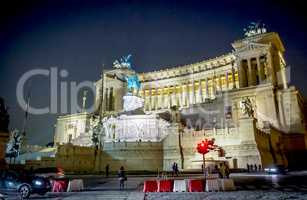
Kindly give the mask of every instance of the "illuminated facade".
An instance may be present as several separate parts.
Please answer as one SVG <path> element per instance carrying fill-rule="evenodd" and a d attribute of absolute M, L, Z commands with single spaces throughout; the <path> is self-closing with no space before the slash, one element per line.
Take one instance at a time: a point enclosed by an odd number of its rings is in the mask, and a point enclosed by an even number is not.
<path fill-rule="evenodd" d="M 139 130 L 128 128 L 122 131 L 117 127 L 123 127 L 122 122 L 117 121 L 113 124 L 114 134 L 102 142 L 129 142 L 126 138 L 135 135 L 139 136 L 134 138 L 142 142 L 160 142 L 163 150 L 157 158 L 161 160 L 161 168 L 167 170 L 174 161 L 181 163 L 180 167 L 184 169 L 200 168 L 201 158 L 195 150 L 195 146 L 198 141 L 206 137 L 215 138 L 218 145 L 223 147 L 227 155 L 220 155 L 211 153 L 207 156 L 209 160 L 227 160 L 232 168 L 245 168 L 247 164 L 254 164 L 266 166 L 273 163 L 288 165 L 291 160 L 287 155 L 294 150 L 301 151 L 306 149 L 306 122 L 304 114 L 304 100 L 296 88 L 288 84 L 289 75 L 284 56 L 285 49 L 278 33 L 262 31 L 249 33 L 245 38 L 232 43 L 233 50 L 229 53 L 218 57 L 187 65 L 167 68 L 157 71 L 142 73 L 136 73 L 142 85 L 138 91 L 134 90 L 132 94 L 143 99 L 142 113 L 129 115 L 123 114 L 124 104 L 124 97 L 127 93 L 127 83 L 122 74 L 134 74 L 133 70 L 129 68 L 114 67 L 109 70 L 105 70 L 101 79 L 96 82 L 96 111 L 105 118 L 113 117 L 126 120 L 132 126 L 138 122 L 138 115 L 143 119 L 145 115 L 154 122 L 161 120 L 166 133 L 160 139 L 151 141 L 140 136 L 140 132 L 149 131 L 139 126 Z M 89 139 L 88 129 L 86 125 L 90 123 L 90 114 L 85 113 L 62 117 L 58 118 L 55 139 L 55 143 L 63 144 L 77 140 L 83 134 Z M 163 117 L 163 113 L 171 113 L 173 107 L 177 107 L 181 115 L 184 126 L 172 123 Z M 70 133 L 67 127 L 74 121 L 83 119 L 82 132 L 78 132 L 78 127 L 73 128 L 73 133 Z M 160 125 L 151 126 L 154 132 Z M 80 145 L 80 141 L 74 144 Z M 112 148 L 112 152 L 117 150 Z"/>

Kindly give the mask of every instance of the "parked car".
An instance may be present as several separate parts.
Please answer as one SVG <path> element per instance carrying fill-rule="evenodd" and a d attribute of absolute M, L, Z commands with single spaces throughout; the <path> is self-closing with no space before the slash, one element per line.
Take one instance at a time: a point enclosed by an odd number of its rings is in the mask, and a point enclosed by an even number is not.
<path fill-rule="evenodd" d="M 49 179 L 43 177 L 35 176 L 25 172 L 20 172 L 8 170 L 2 170 L 0 173 L 0 192 L 4 195 L 9 195 L 11 194 L 18 195 L 22 198 L 28 198 L 31 194 L 35 194 L 44 195 L 48 192 L 51 191 L 51 185 Z"/>
<path fill-rule="evenodd" d="M 264 168 L 264 171 L 269 174 L 286 174 L 288 171 L 289 170 L 282 165 L 271 165 L 271 166 Z"/>

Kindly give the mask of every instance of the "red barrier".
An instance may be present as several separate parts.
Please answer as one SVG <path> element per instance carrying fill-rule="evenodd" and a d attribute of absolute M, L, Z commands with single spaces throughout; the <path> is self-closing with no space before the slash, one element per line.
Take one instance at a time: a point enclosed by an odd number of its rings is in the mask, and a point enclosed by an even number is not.
<path fill-rule="evenodd" d="M 203 192 L 204 190 L 204 184 L 203 180 L 197 179 L 193 180 L 189 180 L 189 182 L 188 186 L 189 192 Z"/>
<path fill-rule="evenodd" d="M 158 188 L 157 181 L 155 180 L 146 180 L 148 181 L 144 181 L 144 185 L 143 192 L 157 192 Z"/>
<path fill-rule="evenodd" d="M 158 192 L 172 192 L 173 190 L 173 180 L 160 180 L 158 183 Z"/>
<path fill-rule="evenodd" d="M 53 180 L 52 183 L 52 192 L 66 192 L 67 190 L 68 184 L 68 180 Z"/>

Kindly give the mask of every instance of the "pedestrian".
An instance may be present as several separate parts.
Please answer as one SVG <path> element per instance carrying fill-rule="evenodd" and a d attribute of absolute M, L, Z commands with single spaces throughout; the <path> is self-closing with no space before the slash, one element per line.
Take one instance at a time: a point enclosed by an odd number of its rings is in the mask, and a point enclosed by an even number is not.
<path fill-rule="evenodd" d="M 220 163 L 219 173 L 219 177 L 222 178 L 226 177 L 225 176 L 225 167 L 224 163 Z"/>
<path fill-rule="evenodd" d="M 257 165 L 255 163 L 254 168 L 257 173 L 258 169 L 257 171 Z"/>
<path fill-rule="evenodd" d="M 127 179 L 126 175 L 125 174 L 124 168 L 125 167 L 121 166 L 119 172 L 118 170 L 118 174 L 120 185 L 120 190 L 123 189 L 124 189 L 124 183 Z"/>
<path fill-rule="evenodd" d="M 250 166 L 247 162 L 247 171 L 249 174 L 250 170 Z"/>
<path fill-rule="evenodd" d="M 258 170 L 260 173 L 262 170 L 261 165 L 259 163 Z"/>
<path fill-rule="evenodd" d="M 225 164 L 225 174 L 227 179 L 229 179 L 230 173 L 230 169 L 228 165 L 229 164 Z"/>
<path fill-rule="evenodd" d="M 175 165 L 175 175 L 178 176 L 179 172 L 178 168 L 178 164 L 176 162 Z"/>
<path fill-rule="evenodd" d="M 107 164 L 105 168 L 105 173 L 106 177 L 109 177 L 109 164 Z"/>
<path fill-rule="evenodd" d="M 250 167 L 250 171 L 253 171 L 253 165 L 251 163 Z"/>
<path fill-rule="evenodd" d="M 175 174 L 176 168 L 176 163 L 174 162 L 172 166 L 172 176 L 176 175 Z"/>
<path fill-rule="evenodd" d="M 215 165 L 214 169 L 214 173 L 218 173 L 219 171 L 218 165 Z"/>

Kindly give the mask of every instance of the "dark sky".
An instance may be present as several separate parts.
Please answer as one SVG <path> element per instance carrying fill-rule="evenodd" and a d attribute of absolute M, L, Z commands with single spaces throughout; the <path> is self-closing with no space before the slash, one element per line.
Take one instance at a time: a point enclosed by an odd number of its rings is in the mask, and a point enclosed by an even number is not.
<path fill-rule="evenodd" d="M 294 0 L 288 2 L 280 1 L 271 2 L 267 1 L 143 1 L 96 1 L 66 0 L 59 1 L 53 0 L 23 1 L 11 0 L 9 5 L 1 3 L 0 10 L 0 84 L 0 96 L 4 97 L 10 108 L 11 121 L 10 128 L 22 128 L 23 111 L 18 105 L 16 99 L 16 84 L 21 75 L 29 70 L 36 68 L 48 69 L 55 66 L 68 70 L 69 76 L 61 81 L 71 81 L 98 80 L 102 62 L 108 67 L 117 58 L 130 53 L 133 55 L 133 68 L 137 71 L 146 71 L 157 70 L 167 66 L 173 66 L 191 63 L 230 52 L 232 41 L 243 37 L 243 28 L 247 26 L 249 22 L 260 20 L 267 25 L 268 29 L 279 33 L 285 45 L 287 62 L 291 67 L 291 83 L 300 88 L 305 96 L 307 95 L 306 82 L 307 68 L 305 59 L 307 55 L 306 20 L 304 5 Z M 57 114 L 47 114 L 45 115 L 30 115 L 28 126 L 28 142 L 32 144 L 45 144 L 53 140 L 54 125 Z M 37 77 L 32 80 L 31 95 L 31 106 L 42 107 L 49 105 L 50 92 L 49 87 L 49 80 L 45 77 Z"/>

